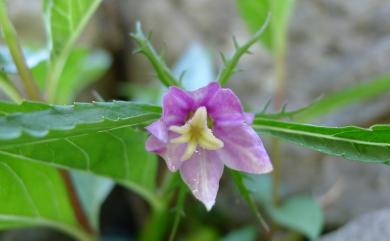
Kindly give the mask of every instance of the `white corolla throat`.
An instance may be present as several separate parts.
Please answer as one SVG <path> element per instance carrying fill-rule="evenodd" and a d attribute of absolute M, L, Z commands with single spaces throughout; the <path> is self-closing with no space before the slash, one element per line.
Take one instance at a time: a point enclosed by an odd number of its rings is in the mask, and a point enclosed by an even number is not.
<path fill-rule="evenodd" d="M 191 158 L 196 149 L 198 145 L 203 148 L 209 150 L 217 150 L 223 147 L 225 145 L 221 140 L 214 136 L 212 131 L 208 125 L 208 118 L 207 111 L 205 107 L 199 107 L 193 115 L 184 125 L 180 126 L 171 126 L 170 130 L 176 133 L 180 134 L 180 136 L 171 140 L 171 143 L 179 144 L 180 143 L 187 143 L 186 149 L 182 157 L 182 160 L 187 160 Z"/>

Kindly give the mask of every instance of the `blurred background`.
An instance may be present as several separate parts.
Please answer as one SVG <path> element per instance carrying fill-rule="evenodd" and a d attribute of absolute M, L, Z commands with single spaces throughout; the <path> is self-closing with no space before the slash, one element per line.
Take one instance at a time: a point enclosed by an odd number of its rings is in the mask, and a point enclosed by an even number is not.
<path fill-rule="evenodd" d="M 91 80 L 85 91 L 77 97 L 77 101 L 91 101 L 95 98 L 93 93 L 97 93 L 106 100 L 118 99 L 131 100 L 151 99 L 159 88 L 151 66 L 143 55 L 131 55 L 136 46 L 128 34 L 133 31 L 137 20 L 141 21 L 145 31 L 152 32 L 152 42 L 156 49 L 163 52 L 169 66 L 178 68 L 187 61 L 199 60 L 196 67 L 203 73 L 193 73 L 192 76 L 215 76 L 220 65 L 219 52 L 231 53 L 235 50 L 232 41 L 233 34 L 241 44 L 252 35 L 241 17 L 234 0 L 104 0 L 82 35 L 78 44 L 97 54 L 91 60 L 97 67 L 91 71 Z M 291 15 L 287 37 L 288 49 L 286 57 L 286 81 L 283 100 L 289 110 L 307 105 L 320 97 L 359 83 L 367 82 L 390 72 L 390 0 L 360 0 L 348 1 L 326 0 L 298 0 Z M 285 196 L 301 193 L 314 195 L 321 203 L 325 217 L 324 236 L 321 240 L 354 240 L 345 238 L 348 232 L 358 236 L 362 229 L 371 235 L 390 228 L 390 169 L 375 165 L 367 165 L 327 156 L 283 143 L 282 170 Z M 208 214 L 197 205 L 185 214 L 183 229 L 187 240 L 217 240 L 239 227 L 252 228 L 257 225 L 248 208 L 235 191 L 228 177 L 224 179 L 215 209 Z M 229 84 L 249 109 L 259 111 L 274 94 L 276 90 L 273 59 L 271 53 L 258 43 L 251 50 L 253 54 L 244 56 L 239 65 L 241 70 Z M 141 228 L 148 211 L 145 203 L 135 195 L 118 186 L 112 192 L 104 204 L 101 215 L 101 229 L 105 236 L 120 234 L 124 240 L 129 240 Z M 390 123 L 390 92 L 386 94 L 351 105 L 312 122 L 336 126 L 352 124 L 367 127 L 374 123 Z M 42 47 L 46 39 L 42 18 L 41 1 L 13 0 L 8 2 L 11 18 L 24 45 L 34 48 Z M 69 240 L 61 234 L 46 230 L 29 230 L 25 231 L 10 231 L 0 234 L 2 240 L 43 240 Z M 143 87 L 150 87 L 150 94 L 140 94 Z M 380 236 L 366 240 L 389 240 Z M 190 197 L 189 205 L 196 202 Z"/>

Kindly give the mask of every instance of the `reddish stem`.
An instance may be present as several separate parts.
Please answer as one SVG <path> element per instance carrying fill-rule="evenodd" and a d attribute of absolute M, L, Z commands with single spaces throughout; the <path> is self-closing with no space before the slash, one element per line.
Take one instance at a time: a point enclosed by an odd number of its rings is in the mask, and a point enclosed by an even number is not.
<path fill-rule="evenodd" d="M 96 234 L 90 224 L 79 199 L 77 192 L 74 186 L 73 182 L 69 173 L 67 170 L 59 170 L 59 172 L 63 180 L 68 193 L 73 210 L 76 218 L 79 224 L 83 229 L 84 231 L 92 236 L 96 236 Z"/>

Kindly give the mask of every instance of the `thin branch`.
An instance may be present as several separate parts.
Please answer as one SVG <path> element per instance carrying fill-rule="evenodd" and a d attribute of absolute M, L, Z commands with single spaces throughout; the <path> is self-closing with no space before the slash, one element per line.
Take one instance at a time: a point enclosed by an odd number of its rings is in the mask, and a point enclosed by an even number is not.
<path fill-rule="evenodd" d="M 171 86 L 181 86 L 180 81 L 176 79 L 164 61 L 162 56 L 157 53 L 150 42 L 151 35 L 146 36 L 143 32 L 141 27 L 141 23 L 137 21 L 136 25 L 135 32 L 129 35 L 135 40 L 138 45 L 138 49 L 137 49 L 132 53 L 140 53 L 144 54 L 152 65 L 158 77 L 163 84 L 168 87 Z"/>
<path fill-rule="evenodd" d="M 95 237 L 97 235 L 96 234 L 89 222 L 84 210 L 79 199 L 78 195 L 73 183 L 70 175 L 68 171 L 66 170 L 59 170 L 59 172 L 63 180 L 68 193 L 73 210 L 76 218 L 80 226 L 85 232 L 91 236 Z"/>
<path fill-rule="evenodd" d="M 15 64 L 17 68 L 25 89 L 28 96 L 31 100 L 40 100 L 40 96 L 38 88 L 33 80 L 33 76 L 30 70 L 27 65 L 20 45 L 17 36 L 17 34 L 13 25 L 9 19 L 6 7 L 5 0 L 0 0 L 0 25 L 4 38 L 12 57 Z"/>
<path fill-rule="evenodd" d="M 220 72 L 217 79 L 222 84 L 220 85 L 225 85 L 230 80 L 231 76 L 235 73 L 235 69 L 239 61 L 244 54 L 249 53 L 249 48 L 253 45 L 258 41 L 259 41 L 262 34 L 265 30 L 266 28 L 269 24 L 271 16 L 271 14 L 269 13 L 264 23 L 257 33 L 255 33 L 244 45 L 240 46 L 235 38 L 233 36 L 233 40 L 234 46 L 236 50 L 232 57 L 230 59 L 226 60 L 226 59 L 222 54 L 223 67 Z"/>
<path fill-rule="evenodd" d="M 175 239 L 178 227 L 179 227 L 180 221 L 183 215 L 184 204 L 187 192 L 187 187 L 182 183 L 180 188 L 179 191 L 177 203 L 176 208 L 176 213 L 172 229 L 169 237 L 169 241 L 174 241 Z"/>
<path fill-rule="evenodd" d="M 12 101 L 17 102 L 21 102 L 22 100 L 22 98 L 20 94 L 17 89 L 7 77 L 4 73 L 0 73 L 0 88 Z"/>

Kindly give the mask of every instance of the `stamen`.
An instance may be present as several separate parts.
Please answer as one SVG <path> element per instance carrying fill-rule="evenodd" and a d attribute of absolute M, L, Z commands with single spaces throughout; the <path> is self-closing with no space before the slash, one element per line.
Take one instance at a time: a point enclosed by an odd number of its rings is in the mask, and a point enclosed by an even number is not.
<path fill-rule="evenodd" d="M 209 150 L 217 150 L 223 147 L 224 143 L 219 139 L 213 135 L 212 130 L 208 126 L 208 120 L 207 111 L 205 107 L 199 107 L 189 121 L 188 119 L 187 123 L 182 126 L 171 126 L 170 130 L 181 135 L 178 137 L 171 140 L 171 143 L 179 144 L 180 143 L 187 143 L 187 146 L 182 158 L 182 160 L 187 160 L 191 158 L 196 149 L 198 145 L 203 148 Z"/>

